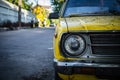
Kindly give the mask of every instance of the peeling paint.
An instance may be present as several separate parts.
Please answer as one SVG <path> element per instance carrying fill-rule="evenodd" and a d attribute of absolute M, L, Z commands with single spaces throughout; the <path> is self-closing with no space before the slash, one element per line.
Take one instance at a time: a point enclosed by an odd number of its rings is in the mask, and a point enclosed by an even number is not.
<path fill-rule="evenodd" d="M 70 31 L 75 31 L 78 30 L 76 31 L 80 30 L 78 31 L 83 30 L 88 30 L 86 31 L 91 30 L 120 30 L 120 16 L 92 16 L 86 17 L 87 16 L 83 17 L 80 17 L 66 18 L 69 30 Z"/>

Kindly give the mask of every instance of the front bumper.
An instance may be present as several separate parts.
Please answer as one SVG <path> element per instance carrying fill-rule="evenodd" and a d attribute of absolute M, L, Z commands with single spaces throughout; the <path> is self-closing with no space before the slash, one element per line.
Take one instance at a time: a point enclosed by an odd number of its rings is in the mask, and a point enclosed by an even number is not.
<path fill-rule="evenodd" d="M 106 78 L 110 77 L 109 78 L 113 77 L 117 77 L 117 79 L 120 75 L 120 64 L 108 64 L 94 63 L 86 63 L 74 61 L 72 61 L 66 62 L 68 61 L 64 62 L 66 61 L 62 62 L 55 59 L 54 60 L 55 68 L 56 72 L 61 74 L 68 75 L 80 74 L 83 75 L 83 74 L 86 75 L 94 75 L 98 77 L 108 77 Z"/>
<path fill-rule="evenodd" d="M 54 58 L 54 62 L 56 63 L 56 66 L 63 66 L 68 67 L 66 66 L 71 67 L 102 67 L 106 68 L 104 67 L 116 68 L 120 68 L 120 64 L 105 64 L 91 63 L 82 63 L 75 61 L 71 62 L 73 61 L 69 62 L 65 61 L 67 62 L 64 61 L 64 62 L 59 61 L 55 59 Z"/>

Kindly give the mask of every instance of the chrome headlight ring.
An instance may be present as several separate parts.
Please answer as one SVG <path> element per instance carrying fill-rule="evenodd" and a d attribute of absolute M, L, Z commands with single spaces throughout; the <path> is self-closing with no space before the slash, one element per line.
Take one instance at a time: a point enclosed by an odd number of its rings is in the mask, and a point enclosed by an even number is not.
<path fill-rule="evenodd" d="M 62 45 L 61 47 L 64 54 L 68 56 L 77 56 L 81 55 L 84 51 L 86 46 L 85 40 L 81 35 L 73 34 L 68 34 L 70 35 L 66 35 L 65 38 L 63 38 L 61 46 Z"/>

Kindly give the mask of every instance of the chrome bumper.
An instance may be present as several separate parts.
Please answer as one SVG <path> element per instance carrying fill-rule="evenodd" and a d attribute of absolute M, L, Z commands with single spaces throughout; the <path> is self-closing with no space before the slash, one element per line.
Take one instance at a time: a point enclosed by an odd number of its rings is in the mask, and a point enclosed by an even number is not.
<path fill-rule="evenodd" d="M 109 68 L 107 67 L 112 68 L 120 68 L 120 64 L 109 64 L 95 63 L 86 63 L 76 62 L 78 61 L 74 62 L 76 61 L 72 62 L 73 61 L 69 62 L 64 62 L 66 61 L 62 62 L 55 59 L 54 60 L 54 64 L 55 62 L 56 66 L 61 66 L 62 67 L 63 66 L 68 67 L 66 66 L 71 67 L 95 67 L 100 68 L 98 67 L 103 68 Z"/>

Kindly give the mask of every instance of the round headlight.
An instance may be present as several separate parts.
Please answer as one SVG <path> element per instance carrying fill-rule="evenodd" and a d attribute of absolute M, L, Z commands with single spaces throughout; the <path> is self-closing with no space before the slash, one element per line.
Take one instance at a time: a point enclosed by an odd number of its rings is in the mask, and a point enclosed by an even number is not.
<path fill-rule="evenodd" d="M 85 42 L 83 38 L 79 35 L 68 35 L 63 42 L 63 47 L 66 54 L 72 56 L 77 56 L 81 54 L 82 54 L 83 50 L 84 52 L 85 46 Z"/>

